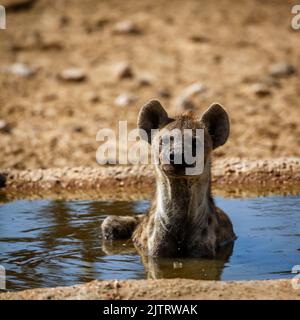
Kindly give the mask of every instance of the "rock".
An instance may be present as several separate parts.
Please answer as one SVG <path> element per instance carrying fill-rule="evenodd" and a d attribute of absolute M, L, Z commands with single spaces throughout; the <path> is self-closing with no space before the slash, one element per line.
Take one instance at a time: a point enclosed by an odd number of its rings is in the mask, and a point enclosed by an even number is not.
<path fill-rule="evenodd" d="M 195 109 L 195 105 L 194 104 L 193 99 L 204 92 L 205 90 L 204 86 L 201 83 L 197 82 L 185 88 L 182 93 L 181 93 L 177 99 L 176 104 L 177 107 L 183 110 L 191 110 Z"/>
<path fill-rule="evenodd" d="M 140 29 L 137 27 L 135 23 L 129 20 L 124 20 L 115 24 L 113 31 L 116 34 L 137 34 L 141 33 Z"/>
<path fill-rule="evenodd" d="M 101 18 L 97 17 L 96 19 L 91 19 L 89 16 L 89 19 L 83 22 L 83 27 L 84 27 L 86 32 L 89 33 L 90 33 L 101 30 L 102 29 L 110 22 L 110 20 L 106 18 Z"/>
<path fill-rule="evenodd" d="M 126 78 L 131 78 L 133 77 L 133 73 L 132 68 L 130 64 L 126 62 L 124 62 L 117 64 L 115 67 L 115 72 L 116 78 L 120 80 Z"/>
<path fill-rule="evenodd" d="M 209 42 L 209 38 L 206 37 L 201 35 L 192 35 L 191 37 L 190 35 L 190 40 L 196 43 L 205 43 Z"/>
<path fill-rule="evenodd" d="M 75 82 L 81 82 L 85 80 L 86 78 L 86 74 L 83 69 L 72 67 L 74 68 L 69 68 L 64 70 L 58 75 L 59 79 L 66 81 Z"/>
<path fill-rule="evenodd" d="M 196 107 L 194 103 L 191 99 L 187 98 L 183 100 L 178 104 L 177 103 L 177 107 L 179 107 L 181 111 L 193 111 L 197 108 Z"/>
<path fill-rule="evenodd" d="M 257 95 L 263 97 L 271 94 L 271 92 L 269 88 L 270 87 L 263 83 L 256 83 L 251 86 L 251 91 Z"/>
<path fill-rule="evenodd" d="M 290 76 L 296 73 L 296 70 L 294 66 L 290 64 L 285 62 L 280 62 L 282 63 L 277 63 L 271 66 L 270 69 L 270 74 L 272 77 L 276 77 L 280 78 L 281 77 L 285 77 Z"/>
<path fill-rule="evenodd" d="M 223 58 L 221 55 L 220 55 L 217 54 L 213 56 L 213 59 L 214 63 L 219 64 L 222 62 Z"/>
<path fill-rule="evenodd" d="M 171 96 L 171 95 L 170 91 L 166 88 L 161 88 L 160 90 L 159 88 L 158 95 L 159 97 L 164 98 L 170 98 Z"/>
<path fill-rule="evenodd" d="M 184 89 L 184 92 L 181 94 L 189 97 L 193 97 L 203 92 L 204 92 L 204 87 L 200 82 L 199 84 L 198 82 L 191 85 Z"/>
<path fill-rule="evenodd" d="M 122 93 L 124 94 L 120 94 L 115 100 L 115 104 L 120 107 L 124 107 L 127 106 L 136 101 L 136 97 L 133 94 L 129 93 Z"/>
<path fill-rule="evenodd" d="M 43 94 L 42 101 L 45 102 L 49 102 L 57 100 L 59 98 L 57 94 L 55 93 L 48 93 L 44 95 Z"/>
<path fill-rule="evenodd" d="M 59 23 L 60 27 L 63 27 L 69 25 L 71 21 L 71 18 L 70 17 L 66 15 L 63 15 L 59 17 Z"/>
<path fill-rule="evenodd" d="M 5 133 L 10 133 L 11 131 L 11 126 L 4 120 L 0 119 L 0 132 Z"/>
<path fill-rule="evenodd" d="M 43 174 L 42 170 L 34 170 L 36 171 L 32 172 L 30 176 L 31 176 L 31 180 L 34 182 L 36 182 L 42 179 L 43 178 Z"/>
<path fill-rule="evenodd" d="M 85 94 L 85 98 L 88 102 L 92 103 L 96 103 L 101 101 L 101 97 L 95 92 L 91 91 L 92 92 L 88 92 Z"/>
<path fill-rule="evenodd" d="M 32 76 L 36 73 L 36 69 L 30 67 L 23 63 L 16 63 L 12 65 L 11 66 L 2 68 L 2 72 L 4 72 L 19 76 L 25 78 L 31 77 Z"/>
<path fill-rule="evenodd" d="M 152 85 L 154 81 L 154 77 L 150 74 L 145 74 L 147 73 L 139 75 L 138 79 L 137 80 L 139 85 L 142 86 L 148 86 Z"/>
<path fill-rule="evenodd" d="M 56 50 L 58 51 L 63 49 L 63 44 L 61 40 L 56 38 L 42 38 L 42 40 L 39 45 L 39 49 L 47 51 L 48 50 Z"/>
<path fill-rule="evenodd" d="M 81 133 L 85 130 L 84 129 L 82 126 L 78 125 L 74 127 L 73 130 L 73 131 L 77 133 Z"/>

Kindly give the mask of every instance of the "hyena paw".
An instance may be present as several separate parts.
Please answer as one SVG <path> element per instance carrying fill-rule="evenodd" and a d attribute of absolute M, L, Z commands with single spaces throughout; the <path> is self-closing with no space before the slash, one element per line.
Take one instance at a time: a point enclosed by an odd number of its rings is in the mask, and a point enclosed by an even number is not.
<path fill-rule="evenodd" d="M 138 217 L 124 216 L 108 216 L 103 222 L 101 226 L 102 234 L 103 238 L 107 240 L 112 239 L 110 240 L 117 239 L 128 239 L 132 236 L 133 232 L 135 229 L 140 220 L 140 218 Z"/>

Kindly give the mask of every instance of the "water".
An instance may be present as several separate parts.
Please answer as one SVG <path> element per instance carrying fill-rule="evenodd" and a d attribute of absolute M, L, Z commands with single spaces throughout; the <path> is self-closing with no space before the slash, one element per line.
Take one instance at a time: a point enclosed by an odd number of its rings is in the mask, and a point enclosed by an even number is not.
<path fill-rule="evenodd" d="M 0 205 L 0 264 L 6 268 L 6 286 L 8 290 L 13 290 L 42 287 L 64 286 L 87 282 L 96 279 L 131 279 L 180 277 L 198 279 L 235 280 L 288 278 L 294 276 L 291 272 L 292 267 L 300 263 L 300 196 L 274 196 L 245 199 L 231 199 L 217 198 L 216 202 L 231 218 L 238 238 L 235 243 L 230 257 L 225 260 L 183 259 L 147 259 L 138 255 L 130 241 L 119 241 L 102 243 L 100 237 L 100 222 L 109 214 L 125 215 L 145 212 L 149 206 L 149 201 L 114 202 L 110 201 L 87 201 L 19 200 Z"/>

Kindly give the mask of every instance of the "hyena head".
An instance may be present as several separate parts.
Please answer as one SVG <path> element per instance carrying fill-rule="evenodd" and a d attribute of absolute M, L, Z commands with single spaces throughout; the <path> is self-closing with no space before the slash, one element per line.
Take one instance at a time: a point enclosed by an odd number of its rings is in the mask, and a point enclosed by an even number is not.
<path fill-rule="evenodd" d="M 170 178 L 185 178 L 198 177 L 202 174 L 206 164 L 210 162 L 210 155 L 212 150 L 224 144 L 229 136 L 230 127 L 228 115 L 221 105 L 214 103 L 205 111 L 201 117 L 197 117 L 194 113 L 188 112 L 174 118 L 170 118 L 165 110 L 157 100 L 152 100 L 143 106 L 140 111 L 138 119 L 138 126 L 140 130 L 140 134 L 141 138 L 149 142 L 155 155 L 156 171 Z"/>

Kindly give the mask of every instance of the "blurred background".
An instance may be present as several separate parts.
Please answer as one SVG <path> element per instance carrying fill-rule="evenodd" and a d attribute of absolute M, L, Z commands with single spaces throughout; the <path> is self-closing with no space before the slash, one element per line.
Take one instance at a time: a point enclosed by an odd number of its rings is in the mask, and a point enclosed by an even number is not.
<path fill-rule="evenodd" d="M 170 114 L 178 114 L 188 109 L 200 113 L 215 101 L 224 105 L 230 115 L 232 128 L 230 139 L 226 145 L 215 152 L 215 157 L 271 158 L 286 156 L 300 156 L 300 32 L 291 28 L 292 15 L 291 10 L 296 1 L 280 0 L 244 0 L 240 1 L 224 0 L 206 1 L 194 0 L 180 1 L 146 0 L 108 1 L 85 0 L 1 0 L 7 11 L 7 30 L 0 30 L 0 168 L 42 168 L 72 166 L 98 166 L 95 157 L 99 144 L 96 140 L 96 132 L 102 128 L 117 128 L 119 120 L 128 120 L 131 129 L 135 127 L 138 110 L 149 99 L 158 98 Z"/>

